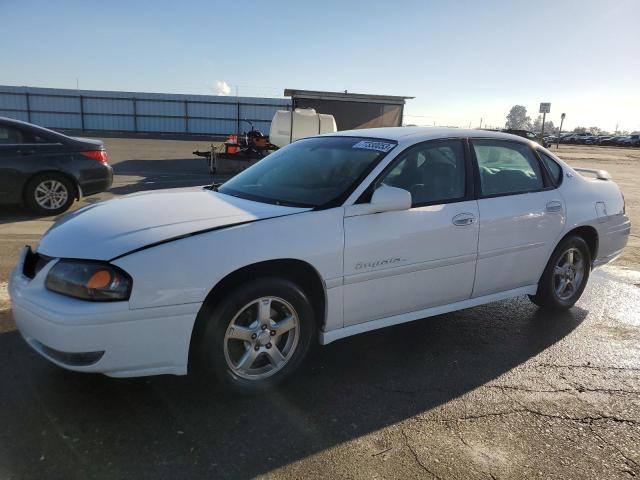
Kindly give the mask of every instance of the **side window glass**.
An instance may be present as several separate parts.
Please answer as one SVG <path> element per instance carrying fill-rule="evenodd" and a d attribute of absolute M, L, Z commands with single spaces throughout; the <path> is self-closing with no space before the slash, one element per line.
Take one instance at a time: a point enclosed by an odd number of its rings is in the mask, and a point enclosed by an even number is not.
<path fill-rule="evenodd" d="M 544 185 L 539 163 L 528 146 L 514 143 L 486 140 L 474 140 L 473 146 L 479 170 L 481 192 L 482 196 L 522 193 L 540 190 Z"/>
<path fill-rule="evenodd" d="M 541 151 L 537 152 L 549 171 L 553 180 L 554 180 L 555 185 L 559 185 L 562 180 L 562 173 L 563 175 L 562 169 L 558 163 L 550 157 Z"/>
<path fill-rule="evenodd" d="M 25 139 L 21 131 L 17 129 L 6 127 L 0 126 L 0 145 L 5 144 L 20 144 L 25 143 Z"/>
<path fill-rule="evenodd" d="M 465 170 L 464 149 L 460 140 L 429 143 L 413 149 L 401 157 L 392 169 L 379 182 L 387 185 L 404 189 L 411 193 L 413 206 L 448 202 L 465 198 Z"/>

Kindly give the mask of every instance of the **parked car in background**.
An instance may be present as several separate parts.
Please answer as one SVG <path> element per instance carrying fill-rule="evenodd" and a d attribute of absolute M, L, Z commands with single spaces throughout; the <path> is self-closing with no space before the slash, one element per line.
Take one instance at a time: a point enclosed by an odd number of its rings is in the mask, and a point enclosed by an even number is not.
<path fill-rule="evenodd" d="M 600 145 L 607 146 L 631 146 L 631 141 L 629 137 L 624 135 L 618 135 L 614 136 L 604 139 L 600 142 Z"/>
<path fill-rule="evenodd" d="M 348 336 L 526 294 L 538 307 L 566 311 L 580 298 L 593 268 L 617 258 L 626 244 L 631 229 L 621 192 L 604 171 L 584 171 L 597 177 L 589 179 L 532 141 L 504 133 L 475 130 L 401 127 L 345 131 L 296 141 L 271 154 L 221 186 L 140 193 L 100 203 L 67 216 L 44 235 L 35 251 L 25 246 L 8 285 L 15 321 L 27 343 L 51 362 L 68 369 L 120 377 L 184 373 L 197 361 L 226 387 L 243 393 L 267 390 L 299 367 L 313 342 L 327 344 Z"/>
<path fill-rule="evenodd" d="M 55 215 L 66 211 L 73 203 L 75 199 L 107 190 L 112 184 L 113 173 L 102 141 L 91 139 L 70 137 L 32 124 L 0 116 L 0 204 L 23 204 L 39 215 Z"/>
<path fill-rule="evenodd" d="M 592 134 L 585 132 L 583 133 L 574 133 L 571 139 L 570 143 L 581 144 L 585 144 L 588 139 L 592 137 Z"/>
<path fill-rule="evenodd" d="M 550 144 L 539 134 L 527 130 L 513 129 L 503 129 L 502 132 L 511 134 L 526 138 L 539 144 L 546 147 Z"/>
<path fill-rule="evenodd" d="M 562 133 L 560 137 L 560 143 L 573 143 L 572 141 L 575 135 L 574 133 Z"/>

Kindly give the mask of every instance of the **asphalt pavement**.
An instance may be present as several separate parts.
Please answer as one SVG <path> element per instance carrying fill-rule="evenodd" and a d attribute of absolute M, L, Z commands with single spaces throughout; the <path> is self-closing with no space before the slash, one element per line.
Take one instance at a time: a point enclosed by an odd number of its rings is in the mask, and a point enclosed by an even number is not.
<path fill-rule="evenodd" d="M 566 314 L 543 313 L 523 297 L 392 327 L 341 340 L 315 350 L 299 373 L 269 395 L 248 398 L 225 395 L 213 381 L 199 375 L 119 379 L 63 371 L 30 350 L 13 327 L 6 309 L 4 327 L 0 328 L 0 479 L 173 478 L 443 478 L 531 478 L 630 479 L 640 475 L 640 272 L 614 266 L 595 270 L 580 302 Z M 189 171 L 165 145 L 147 158 L 112 159 L 117 173 L 115 191 L 98 198 L 140 189 L 196 185 L 209 181 L 204 164 Z M 2 307 L 2 285 L 22 243 L 36 241 L 52 220 L 37 219 L 16 208 L 0 221 L 0 311 Z M 158 161 L 150 172 L 131 160 Z"/>
<path fill-rule="evenodd" d="M 544 314 L 523 297 L 356 336 L 318 349 L 295 377 L 269 395 L 244 399 L 223 394 L 210 380 L 196 375 L 184 377 L 166 376 L 126 380 L 68 372 L 51 365 L 29 349 L 16 331 L 0 334 L 0 478 L 248 478 L 263 475 L 279 478 L 630 478 L 640 474 L 640 350 L 639 275 L 614 269 L 597 271 L 579 305 L 566 314 Z"/>

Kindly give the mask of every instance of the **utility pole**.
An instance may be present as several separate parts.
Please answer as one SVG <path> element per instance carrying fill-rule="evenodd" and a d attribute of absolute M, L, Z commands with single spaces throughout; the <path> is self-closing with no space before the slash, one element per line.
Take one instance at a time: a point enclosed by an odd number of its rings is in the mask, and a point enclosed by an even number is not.
<path fill-rule="evenodd" d="M 561 123 L 559 128 L 556 146 L 556 150 L 557 149 L 559 148 L 560 138 L 562 130 L 563 122 L 565 118 L 566 114 L 562 112 L 561 117 Z"/>
<path fill-rule="evenodd" d="M 481 116 L 479 128 L 482 129 L 482 125 L 483 119 Z"/>

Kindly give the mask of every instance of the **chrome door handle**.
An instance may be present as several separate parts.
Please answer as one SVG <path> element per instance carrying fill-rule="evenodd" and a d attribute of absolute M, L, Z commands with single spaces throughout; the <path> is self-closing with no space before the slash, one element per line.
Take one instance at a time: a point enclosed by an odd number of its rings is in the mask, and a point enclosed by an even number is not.
<path fill-rule="evenodd" d="M 455 226 L 465 226 L 470 225 L 474 223 L 476 219 L 474 215 L 470 213 L 461 213 L 453 217 L 452 222 Z"/>
<path fill-rule="evenodd" d="M 548 212 L 555 213 L 562 212 L 563 210 L 563 206 L 561 202 L 559 201 L 549 201 L 546 205 L 546 211 Z"/>

